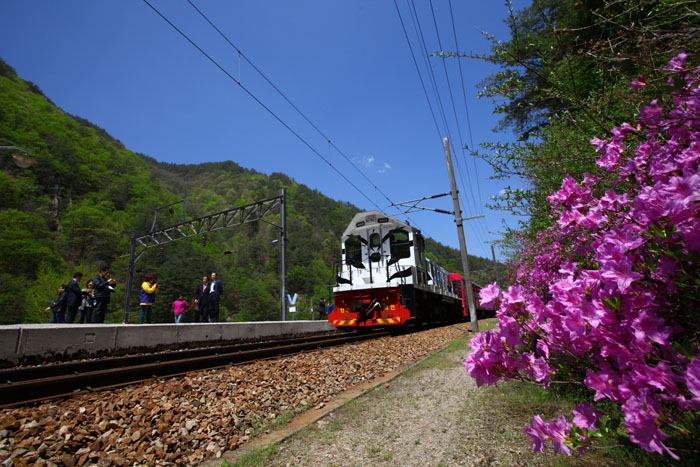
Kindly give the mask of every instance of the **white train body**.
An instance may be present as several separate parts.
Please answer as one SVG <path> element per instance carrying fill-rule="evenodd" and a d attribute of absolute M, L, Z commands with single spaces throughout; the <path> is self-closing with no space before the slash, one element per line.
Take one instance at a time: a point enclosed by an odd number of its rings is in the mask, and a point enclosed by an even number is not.
<path fill-rule="evenodd" d="M 425 255 L 425 241 L 420 231 L 401 221 L 387 216 L 377 211 L 371 211 L 356 214 L 342 236 L 342 263 L 337 275 L 337 284 L 334 290 L 335 304 L 329 320 L 332 325 L 342 327 L 385 325 L 400 325 L 412 320 L 423 322 L 450 320 L 464 316 L 461 275 L 449 273 L 443 268 L 427 259 Z"/>

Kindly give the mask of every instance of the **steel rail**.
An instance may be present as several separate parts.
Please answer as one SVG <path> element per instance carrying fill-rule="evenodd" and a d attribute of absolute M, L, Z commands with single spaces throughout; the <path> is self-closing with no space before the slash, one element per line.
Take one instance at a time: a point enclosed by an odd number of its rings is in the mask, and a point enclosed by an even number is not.
<path fill-rule="evenodd" d="M 177 360 L 202 356 L 265 348 L 273 346 L 288 345 L 297 343 L 318 341 L 327 339 L 330 334 L 322 334 L 293 338 L 275 339 L 245 343 L 203 347 L 198 348 L 146 353 L 136 355 L 109 357 L 79 361 L 75 361 L 52 364 L 0 370 L 0 382 L 7 383 L 57 376 L 68 374 L 103 370 L 157 362 Z M 334 337 L 342 337 L 351 333 L 336 333 Z"/>
<path fill-rule="evenodd" d="M 69 396 L 76 390 L 84 389 L 93 390 L 124 385 L 159 377 L 173 376 L 197 370 L 209 369 L 302 352 L 319 348 L 339 345 L 387 336 L 390 332 L 374 332 L 370 333 L 302 339 L 303 343 L 290 340 L 265 347 L 264 343 L 254 344 L 246 344 L 247 350 L 242 350 L 239 346 L 229 347 L 223 353 L 219 348 L 195 349 L 199 352 L 209 350 L 208 354 L 190 354 L 184 358 L 165 359 L 178 353 L 181 358 L 185 351 L 162 354 L 149 354 L 150 362 L 139 361 L 143 356 L 139 356 L 52 365 L 41 367 L 49 373 L 54 373 L 49 376 L 41 375 L 40 370 L 31 368 L 1 371 L 0 376 L 4 382 L 0 384 L 0 407 L 9 407 L 53 398 Z M 15 380 L 6 379 L 10 371 L 14 371 Z M 122 367 L 109 362 L 116 359 L 122 362 Z M 123 366 L 125 359 L 133 359 L 128 366 Z M 111 368 L 100 367 L 95 370 L 95 365 L 107 365 Z M 83 371 L 75 370 L 83 364 Z M 55 369 L 47 370 L 53 367 L 61 367 L 61 370 Z"/>

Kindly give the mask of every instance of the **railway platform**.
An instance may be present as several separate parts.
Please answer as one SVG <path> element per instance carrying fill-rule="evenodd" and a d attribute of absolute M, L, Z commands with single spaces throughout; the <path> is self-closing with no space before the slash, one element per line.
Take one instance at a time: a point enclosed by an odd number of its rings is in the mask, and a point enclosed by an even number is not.
<path fill-rule="evenodd" d="M 20 364 L 31 364 L 49 360 L 74 359 L 188 348 L 201 346 L 237 343 L 267 338 L 300 335 L 334 331 L 327 321 L 278 321 L 274 322 L 242 322 L 174 324 L 176 323 L 142 325 L 126 324 L 103 324 L 81 325 L 59 324 L 31 324 L 0 326 L 0 368 Z"/>

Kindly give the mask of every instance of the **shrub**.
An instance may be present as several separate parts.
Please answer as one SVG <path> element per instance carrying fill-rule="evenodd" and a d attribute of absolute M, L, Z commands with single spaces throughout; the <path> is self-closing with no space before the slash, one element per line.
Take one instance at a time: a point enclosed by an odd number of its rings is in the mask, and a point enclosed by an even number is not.
<path fill-rule="evenodd" d="M 686 54 L 681 52 L 663 69 L 668 73 L 669 101 L 655 100 L 641 109 L 635 126 L 625 123 L 613 129 L 610 138 L 591 140 L 600 156 L 597 162 L 599 173 L 585 175 L 580 182 L 566 176 L 559 190 L 548 197 L 556 225 L 538 234 L 537 241 L 527 245 L 515 267 L 514 283 L 502 292 L 495 283 L 481 290 L 482 306 L 498 303 L 498 328 L 475 335 L 471 343 L 473 350 L 464 362 L 479 386 L 518 377 L 548 387 L 556 382 L 584 386 L 594 401 L 608 400 L 621 409 L 626 437 L 646 451 L 678 458 L 684 447 L 700 440 L 698 421 L 700 410 L 700 325 L 695 315 L 700 299 L 700 69 L 684 70 Z M 572 424 L 563 415 L 546 423 L 537 415 L 525 430 L 533 440 L 533 450 L 544 452 L 546 445 L 570 455 L 572 447 L 582 453 L 597 435 L 615 429 L 615 417 L 604 414 L 585 400 L 573 410 Z M 645 85 L 643 76 L 631 84 L 634 89 Z"/>

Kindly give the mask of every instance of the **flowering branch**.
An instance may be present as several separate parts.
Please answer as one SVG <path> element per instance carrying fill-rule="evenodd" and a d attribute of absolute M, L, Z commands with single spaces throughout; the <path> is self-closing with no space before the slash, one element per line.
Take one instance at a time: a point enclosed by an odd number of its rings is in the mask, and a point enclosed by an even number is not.
<path fill-rule="evenodd" d="M 481 306 L 498 305 L 498 328 L 478 334 L 471 341 L 472 351 L 464 363 L 479 387 L 514 378 L 547 387 L 552 384 L 584 384 L 590 391 L 593 402 L 608 398 L 622 410 L 627 437 L 645 450 L 678 459 L 674 439 L 700 439 L 700 325 L 695 314 L 700 305 L 700 94 L 700 70 L 685 70 L 686 53 L 679 53 L 664 69 L 671 94 L 667 110 L 655 100 L 640 109 L 640 119 L 633 125 L 626 123 L 612 129 L 610 138 L 590 140 L 597 150 L 599 173 L 585 174 L 581 182 L 566 176 L 559 190 L 549 195 L 555 226 L 539 233 L 536 241 L 526 245 L 521 260 L 513 264 L 513 285 L 502 291 L 495 282 L 480 291 Z M 525 430 L 532 438 L 534 450 L 544 452 L 546 445 L 570 455 L 572 448 L 581 453 L 590 448 L 599 431 L 612 432 L 615 422 L 585 401 L 574 409 L 573 425 L 563 415 L 546 423 L 537 415 Z M 631 86 L 644 87 L 645 79 L 640 76 Z M 553 382 L 553 375 L 564 376 Z"/>

